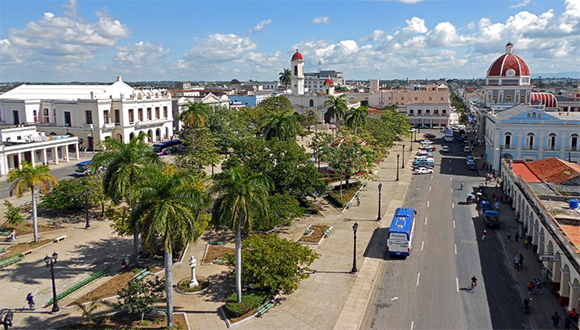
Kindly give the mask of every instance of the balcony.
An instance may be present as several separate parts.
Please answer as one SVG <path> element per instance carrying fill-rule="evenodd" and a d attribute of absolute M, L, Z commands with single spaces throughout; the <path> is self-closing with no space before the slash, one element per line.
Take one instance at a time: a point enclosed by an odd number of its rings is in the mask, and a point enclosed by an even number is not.
<path fill-rule="evenodd" d="M 143 128 L 160 126 L 169 121 L 168 119 L 157 119 L 159 120 L 145 121 L 136 121 L 135 123 L 135 127 L 138 128 Z"/>
<path fill-rule="evenodd" d="M 116 123 L 106 123 L 102 125 L 102 129 L 105 131 L 110 131 L 114 129 L 116 125 L 114 124 Z"/>

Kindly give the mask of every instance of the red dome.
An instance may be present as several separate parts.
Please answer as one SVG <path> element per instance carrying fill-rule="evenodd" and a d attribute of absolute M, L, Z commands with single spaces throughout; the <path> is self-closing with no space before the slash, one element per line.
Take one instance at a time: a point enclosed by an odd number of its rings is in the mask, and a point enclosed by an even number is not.
<path fill-rule="evenodd" d="M 506 53 L 498 58 L 488 69 L 487 76 L 505 76 L 509 77 L 530 76 L 530 71 L 528 66 L 526 62 L 520 57 L 512 53 L 513 45 L 510 41 L 506 46 Z"/>
<path fill-rule="evenodd" d="M 553 94 L 544 92 L 532 92 L 531 97 L 531 104 L 533 105 L 536 101 L 540 104 L 544 105 L 547 108 L 556 108 L 558 105 L 557 99 Z"/>
<path fill-rule="evenodd" d="M 298 49 L 296 49 L 296 51 L 293 55 L 291 61 L 299 60 L 303 60 L 303 58 L 302 54 L 298 52 Z"/>
<path fill-rule="evenodd" d="M 335 85 L 334 84 L 333 80 L 330 77 L 328 78 L 324 81 L 323 85 L 327 85 L 327 84 L 331 86 Z"/>

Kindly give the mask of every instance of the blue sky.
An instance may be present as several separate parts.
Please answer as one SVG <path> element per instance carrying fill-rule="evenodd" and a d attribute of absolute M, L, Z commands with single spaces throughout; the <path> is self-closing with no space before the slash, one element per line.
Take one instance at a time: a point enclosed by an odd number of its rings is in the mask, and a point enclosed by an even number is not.
<path fill-rule="evenodd" d="M 288 67 L 291 55 L 297 47 L 304 56 L 307 72 L 316 71 L 318 61 L 322 61 L 322 69 L 342 71 L 346 79 L 445 78 L 483 78 L 488 67 L 503 52 L 508 41 L 514 43 L 514 51 L 527 61 L 532 73 L 548 73 L 580 70 L 580 0 L 454 0 L 330 1 L 240 1 L 70 0 L 63 1 L 41 0 L 0 0 L 0 81 L 32 81 L 41 82 L 94 81 L 111 82 L 120 74 L 128 81 L 145 80 L 277 80 L 279 72 Z"/>

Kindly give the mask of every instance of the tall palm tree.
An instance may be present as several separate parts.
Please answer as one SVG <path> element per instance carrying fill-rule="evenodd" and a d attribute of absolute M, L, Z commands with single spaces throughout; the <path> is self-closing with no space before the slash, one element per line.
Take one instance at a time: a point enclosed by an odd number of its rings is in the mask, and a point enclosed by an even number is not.
<path fill-rule="evenodd" d="M 368 117 L 368 110 L 366 106 L 360 106 L 358 107 L 353 109 L 348 112 L 347 113 L 345 117 L 346 117 L 346 121 L 348 125 L 352 127 L 354 126 L 354 134 L 357 135 L 357 131 L 359 126 L 366 124 Z"/>
<path fill-rule="evenodd" d="M 144 141 L 146 135 L 142 132 L 136 137 L 132 138 L 128 144 L 125 144 L 121 141 L 113 139 L 108 139 L 103 142 L 102 151 L 93 157 L 91 164 L 95 169 L 102 167 L 106 168 L 103 177 L 103 187 L 106 193 L 114 203 L 118 203 L 124 200 L 128 204 L 131 209 L 131 225 L 133 232 L 134 254 L 133 258 L 136 266 L 138 264 L 139 244 L 139 222 L 134 214 L 138 201 L 134 194 L 135 187 L 144 179 L 147 172 L 151 170 L 151 166 L 160 165 L 160 159 L 153 151 L 151 147 Z"/>
<path fill-rule="evenodd" d="M 292 74 L 290 69 L 286 68 L 285 68 L 282 70 L 284 71 L 279 73 L 279 80 L 285 87 L 285 91 L 290 83 L 291 85 L 291 76 Z"/>
<path fill-rule="evenodd" d="M 50 167 L 43 165 L 39 165 L 34 167 L 29 163 L 25 161 L 22 161 L 22 169 L 12 169 L 9 173 L 7 182 L 13 182 L 10 188 L 11 194 L 15 192 L 17 197 L 22 197 L 23 193 L 28 190 L 31 190 L 32 206 L 32 213 L 34 242 L 38 242 L 38 225 L 36 195 L 36 187 L 39 187 L 40 190 L 44 192 L 49 190 L 51 186 L 58 183 L 56 178 L 50 174 Z"/>
<path fill-rule="evenodd" d="M 182 120 L 186 126 L 193 127 L 191 128 L 196 128 L 205 126 L 206 118 L 208 117 L 209 107 L 206 103 L 196 103 L 189 101 L 186 105 L 186 109 L 180 115 L 180 120 Z"/>
<path fill-rule="evenodd" d="M 269 140 L 275 137 L 285 141 L 294 139 L 300 130 L 299 122 L 292 110 L 285 110 L 271 113 L 264 118 L 260 127 L 260 130 L 264 137 Z"/>
<path fill-rule="evenodd" d="M 235 269 L 237 302 L 240 303 L 242 295 L 241 274 L 241 237 L 242 229 L 250 232 L 253 222 L 260 220 L 264 220 L 268 218 L 268 199 L 269 191 L 273 189 L 273 184 L 269 178 L 262 174 L 258 174 L 246 175 L 240 167 L 233 167 L 225 171 L 216 175 L 216 184 L 212 187 L 212 191 L 220 194 L 214 205 L 214 211 L 212 215 L 214 224 L 219 225 L 224 225 L 235 230 L 236 235 L 235 248 Z"/>
<path fill-rule="evenodd" d="M 328 95 L 328 99 L 324 103 L 325 106 L 331 106 L 328 110 L 331 119 L 335 119 L 336 122 L 337 132 L 339 132 L 340 121 L 341 121 L 348 108 L 347 103 L 345 98 L 345 94 L 342 94 L 337 97 L 333 95 Z"/>
<path fill-rule="evenodd" d="M 150 174 L 148 179 L 137 188 L 136 193 L 139 203 L 137 208 L 136 215 L 143 223 L 143 238 L 145 243 L 151 245 L 160 245 L 164 250 L 167 327 L 171 328 L 173 324 L 173 283 L 172 279 L 173 249 L 176 242 L 185 247 L 190 241 L 197 239 L 199 219 L 207 205 L 209 200 L 203 185 L 193 173 L 184 171 L 178 172 L 153 170 Z"/>

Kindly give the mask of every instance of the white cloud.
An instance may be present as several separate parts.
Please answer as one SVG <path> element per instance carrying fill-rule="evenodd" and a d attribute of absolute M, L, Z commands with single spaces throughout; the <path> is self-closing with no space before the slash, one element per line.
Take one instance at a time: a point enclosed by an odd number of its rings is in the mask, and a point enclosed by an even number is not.
<path fill-rule="evenodd" d="M 318 24 L 328 24 L 329 20 L 329 18 L 325 16 L 320 16 L 313 19 L 312 22 Z"/>
<path fill-rule="evenodd" d="M 131 45 L 119 48 L 115 60 L 121 67 L 146 68 L 152 68 L 159 64 L 159 61 L 164 57 L 169 54 L 169 50 L 164 49 L 161 45 L 148 42 L 141 41 Z"/>
<path fill-rule="evenodd" d="M 203 60 L 212 62 L 216 62 L 234 60 L 239 58 L 246 53 L 256 48 L 256 44 L 248 37 L 244 37 L 233 34 L 227 34 L 215 33 L 210 35 L 192 48 L 185 57 L 186 60 Z"/>
<path fill-rule="evenodd" d="M 425 20 L 421 18 L 417 17 L 413 17 L 409 20 L 406 20 L 407 25 L 406 27 L 402 29 L 403 33 L 407 35 L 407 34 L 426 33 L 428 30 L 425 24 Z"/>
<path fill-rule="evenodd" d="M 257 24 L 251 31 L 251 33 L 258 33 L 263 31 L 267 25 L 268 25 L 272 23 L 272 20 L 270 19 L 266 19 Z"/>
<path fill-rule="evenodd" d="M 523 7 L 527 6 L 531 1 L 532 0 L 524 0 L 511 6 L 510 7 L 511 9 Z"/>
<path fill-rule="evenodd" d="M 369 36 L 361 38 L 361 41 L 365 42 L 370 40 L 374 41 L 378 41 L 385 33 L 383 30 L 377 29 L 378 30 L 374 30 L 373 33 Z"/>

